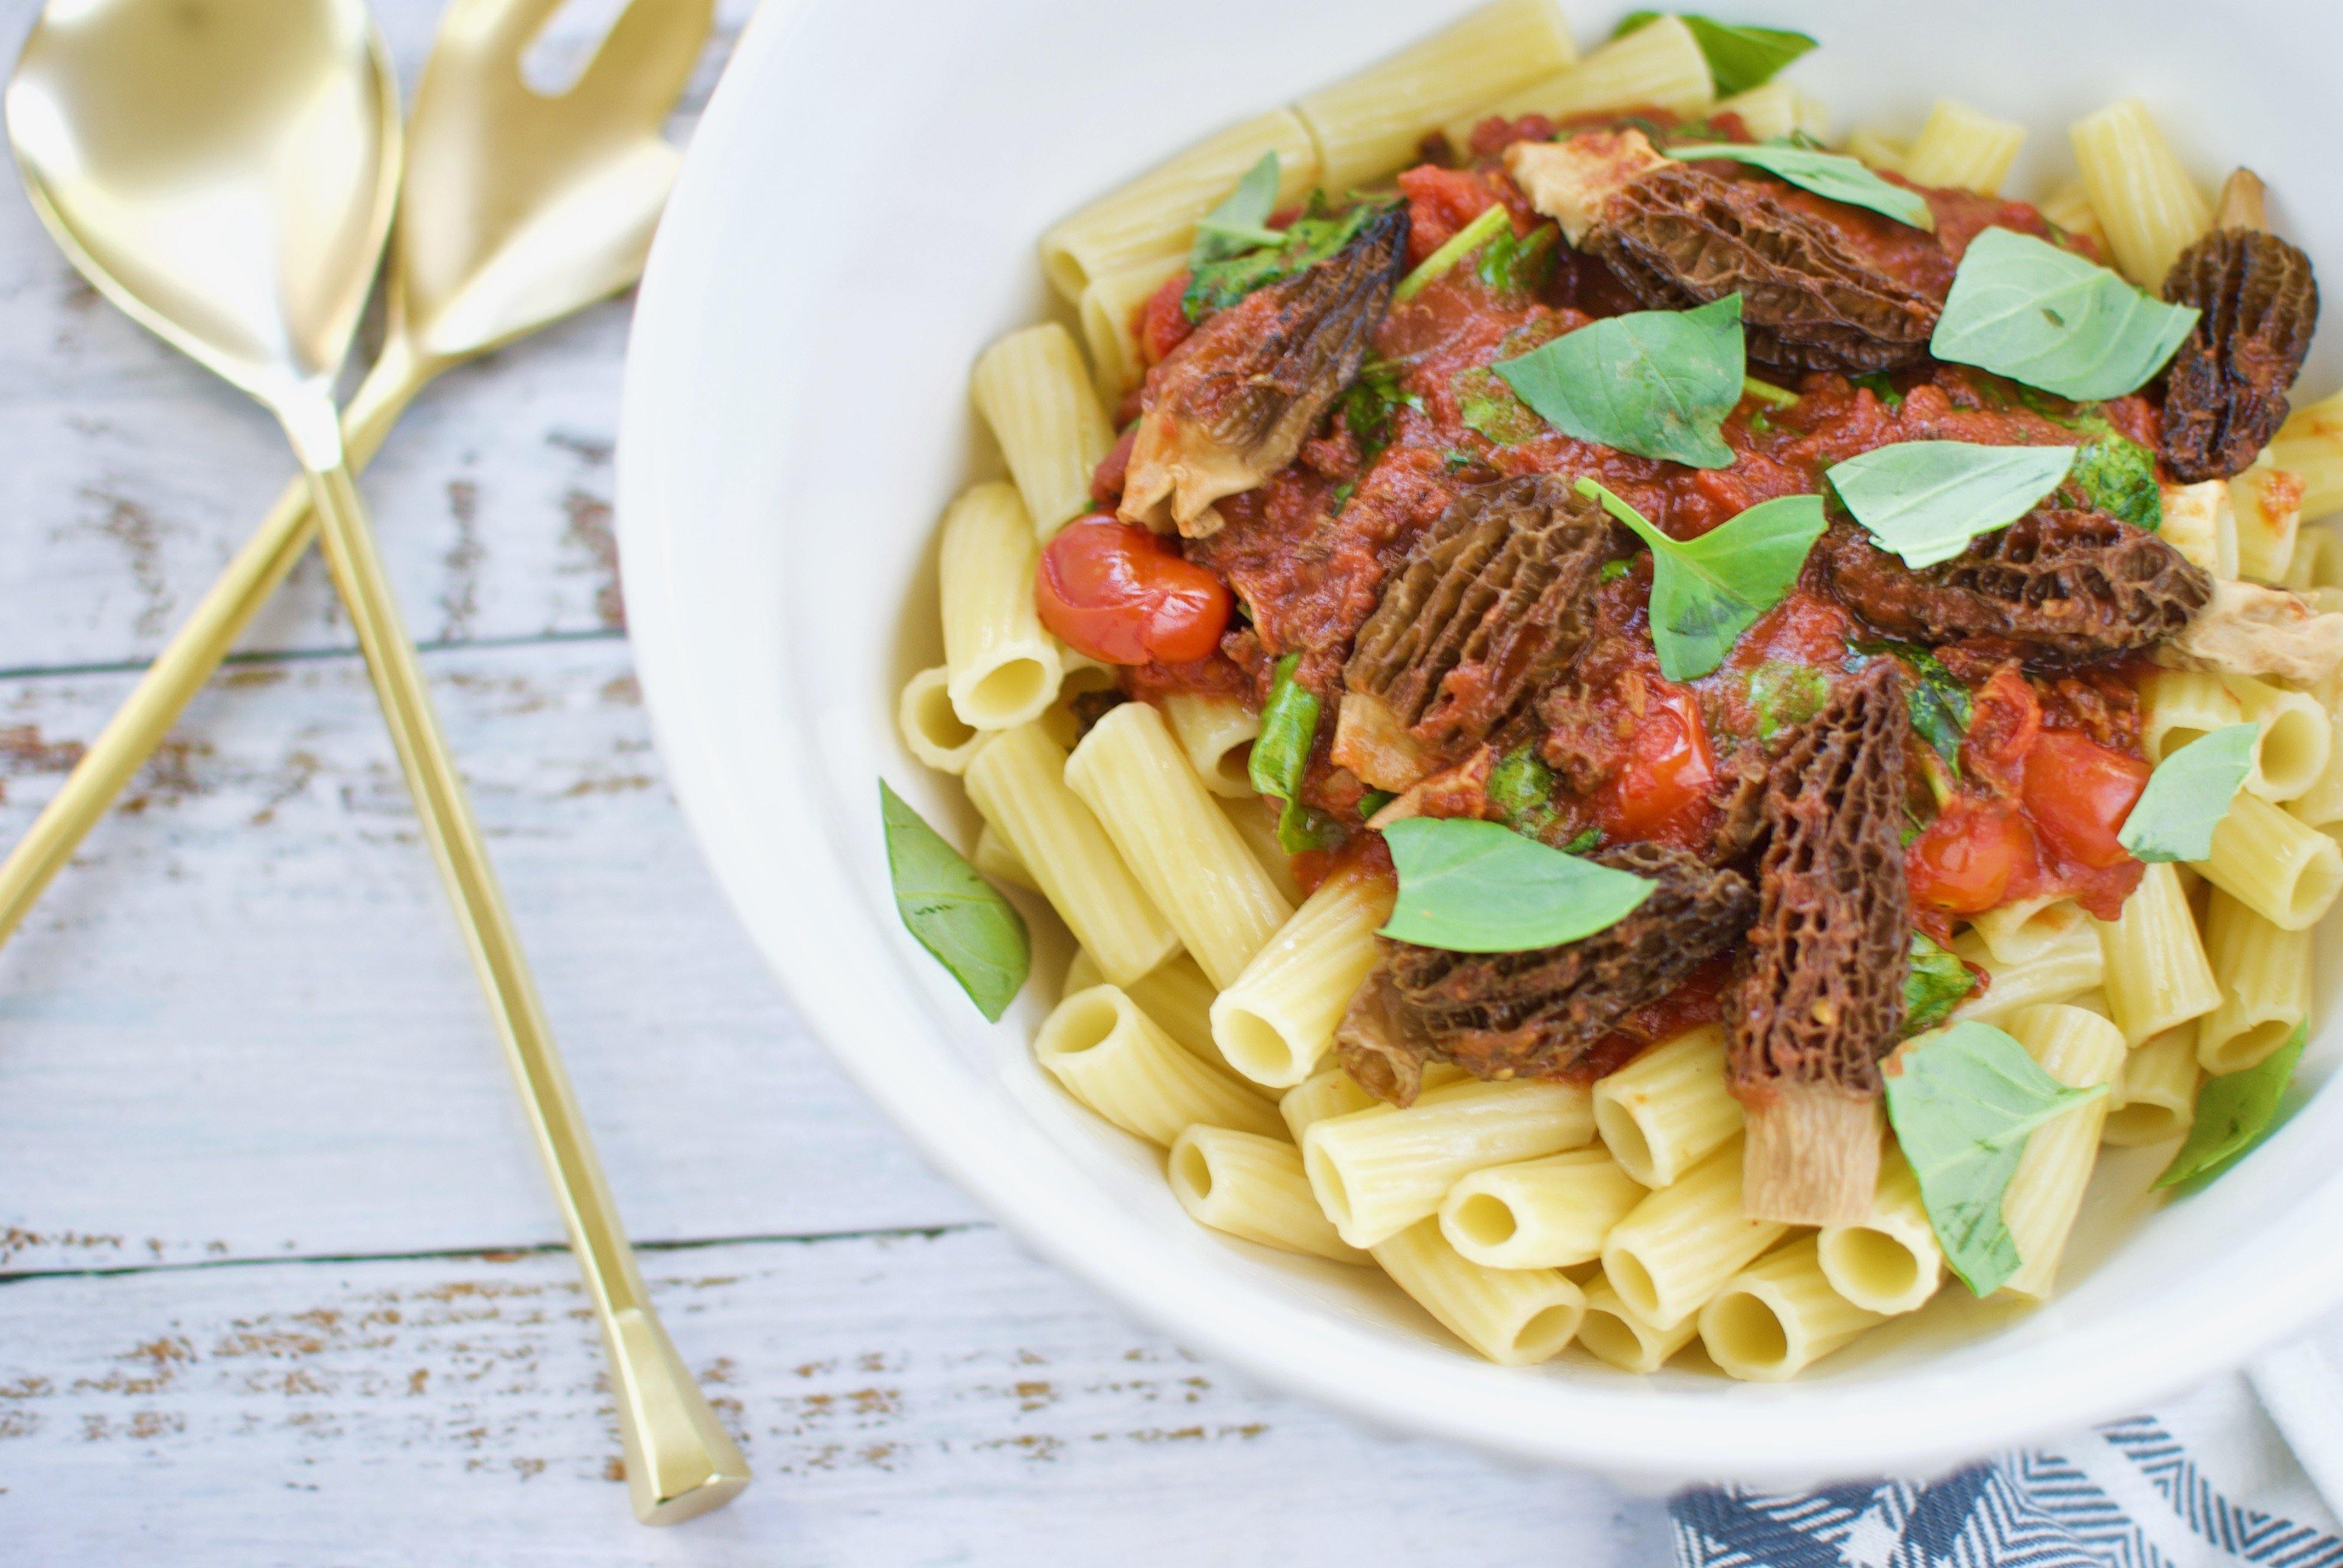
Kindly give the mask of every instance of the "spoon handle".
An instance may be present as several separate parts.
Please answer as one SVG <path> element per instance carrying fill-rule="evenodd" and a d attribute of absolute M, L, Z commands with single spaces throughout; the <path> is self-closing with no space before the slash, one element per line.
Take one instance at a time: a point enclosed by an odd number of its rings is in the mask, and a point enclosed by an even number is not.
<path fill-rule="evenodd" d="M 631 1497 L 638 1518 L 648 1523 L 672 1523 L 721 1505 L 749 1482 L 746 1463 L 668 1339 L 649 1302 L 555 1045 L 460 780 L 428 699 L 419 661 L 405 633 L 348 468 L 340 463 L 307 475 L 326 558 L 351 618 L 422 822 L 489 1001 L 602 1331 L 610 1362 Z"/>
<path fill-rule="evenodd" d="M 0 944 L 9 940 L 39 897 L 217 668 L 262 604 L 271 598 L 315 537 L 315 518 L 305 481 L 295 479 L 157 656 L 0 866 Z M 395 334 L 350 402 L 342 420 L 344 446 L 350 464 L 361 469 L 437 366 L 419 360 Z"/>

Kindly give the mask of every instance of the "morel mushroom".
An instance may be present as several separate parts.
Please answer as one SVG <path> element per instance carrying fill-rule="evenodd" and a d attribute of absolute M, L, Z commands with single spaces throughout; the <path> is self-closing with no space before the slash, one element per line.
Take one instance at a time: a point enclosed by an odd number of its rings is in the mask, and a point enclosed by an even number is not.
<path fill-rule="evenodd" d="M 1910 734 L 1902 678 L 1895 661 L 1882 658 L 1843 682 L 1821 712 L 1799 730 L 1773 768 L 1764 808 L 1755 924 L 1727 1017 L 1729 1088 L 1747 1111 L 1742 1209 L 1750 1219 L 1816 1225 L 1857 1222 L 1868 1210 L 1876 1181 L 1881 1127 L 1881 1056 L 1896 1042 L 1901 1022 L 1911 912 L 1899 830 L 1904 819 L 1905 756 Z"/>
<path fill-rule="evenodd" d="M 1368 1090 L 1400 1105 L 1413 1101 L 1426 1059 L 1453 1060 L 1480 1079 L 1564 1075 L 1634 1010 L 1665 994 L 1739 939 L 1758 906 L 1747 880 L 1736 872 L 1711 868 L 1689 851 L 1655 844 L 1629 843 L 1594 851 L 1588 859 L 1652 879 L 1654 890 L 1620 923 L 1574 942 L 1514 953 L 1462 953 L 1383 939 L 1381 960 L 1335 1036 L 1339 1059 Z"/>
<path fill-rule="evenodd" d="M 1381 789 L 1403 789 L 1433 761 L 1486 740 L 1577 656 L 1591 628 L 1590 592 L 1609 553 L 1611 526 L 1598 504 L 1574 493 L 1563 477 L 1539 473 L 1467 490 L 1416 541 L 1358 634 L 1346 669 L 1334 759 Z"/>
<path fill-rule="evenodd" d="M 1974 539 L 1962 554 L 1929 568 L 1915 568 L 1876 546 L 1857 528 L 1841 523 L 1827 530 L 1811 556 L 1820 579 L 1837 598 L 1875 630 L 1888 637 L 1933 644 L 1977 636 L 2007 639 L 2037 666 L 2068 667 L 2160 644 L 2178 635 L 2213 595 L 2213 578 L 2157 537 L 2097 511 L 2041 507 L 2004 528 Z"/>
<path fill-rule="evenodd" d="M 1506 168 L 1540 212 L 1556 219 L 1572 246 L 1600 256 L 1640 300 L 1651 308 L 1681 309 L 1741 293 L 1747 354 L 1752 360 L 1784 368 L 1870 373 L 1910 363 L 1924 355 L 1942 309 L 1943 295 L 1915 286 L 1865 256 L 1827 221 L 1785 203 L 1764 179 L 1725 177 L 1660 155 L 1638 130 L 1584 132 L 1564 142 L 1518 142 L 1506 150 Z"/>
<path fill-rule="evenodd" d="M 1213 502 L 1253 487 L 1292 461 L 1320 414 L 1354 380 L 1406 264 L 1409 218 L 1403 205 L 1368 221 L 1344 249 L 1283 282 L 1262 288 L 1212 317 L 1161 365 L 1152 380 L 1132 447 L 1120 512 L 1125 519 L 1196 538 L 1216 532 L 1221 520 Z"/>
<path fill-rule="evenodd" d="M 2216 229 L 2181 253 L 2161 286 L 2166 300 L 2194 307 L 2203 314 L 2169 367 L 2162 430 L 2162 456 L 2173 473 L 2189 482 L 2227 477 L 2248 467 L 2289 412 L 2288 394 L 2307 353 L 2318 318 L 2318 293 L 2308 256 L 2268 230 L 2259 179 L 2239 168 L 2225 186 Z"/>

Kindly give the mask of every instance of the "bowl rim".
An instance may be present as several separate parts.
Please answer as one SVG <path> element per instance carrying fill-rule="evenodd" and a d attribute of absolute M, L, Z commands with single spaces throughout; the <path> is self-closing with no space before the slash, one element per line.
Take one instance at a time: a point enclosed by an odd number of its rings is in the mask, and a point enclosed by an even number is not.
<path fill-rule="evenodd" d="M 1889 1374 L 1897 1398 L 1882 1399 L 1879 1380 L 1726 1385 L 1689 1397 L 1608 1378 L 1558 1377 L 1482 1364 L 1449 1346 L 1403 1344 L 1317 1308 L 1289 1285 L 1220 1280 L 1208 1302 L 1179 1257 L 1159 1255 L 1107 1195 L 1088 1191 L 1068 1156 L 1011 1141 L 971 1110 L 986 1088 L 956 1052 L 913 1051 L 898 1041 L 940 1021 L 912 1000 L 922 987 L 880 998 L 837 984 L 844 925 L 813 911 L 858 906 L 850 846 L 804 834 L 792 855 L 793 897 L 761 889 L 725 849 L 757 819 L 815 801 L 827 786 L 809 763 L 789 778 L 759 777 L 753 806 L 721 761 L 720 730 L 694 684 L 685 582 L 671 554 L 663 473 L 681 459 L 676 388 L 690 387 L 692 327 L 722 268 L 727 156 L 746 137 L 760 95 L 784 70 L 795 25 L 831 0 L 766 0 L 746 26 L 687 151 L 649 257 L 629 332 L 616 465 L 616 531 L 628 600 L 629 638 L 652 734 L 694 841 L 749 937 L 823 1048 L 921 1151 L 1018 1239 L 1148 1326 L 1260 1380 L 1392 1430 L 1439 1437 L 1492 1452 L 1647 1483 L 1740 1478 L 1801 1482 L 1862 1474 L 1922 1474 L 1979 1454 L 2122 1416 L 2248 1359 L 2343 1302 L 2343 1249 L 2279 1249 L 2258 1291 L 2225 1290 L 2202 1269 L 2179 1271 L 2168 1294 L 2134 1307 L 2121 1352 L 2053 1358 L 2030 1346 L 2022 1402 L 1922 1365 Z M 2294 1193 L 2295 1223 L 2343 1222 L 2343 1174 Z M 867 970 L 878 941 L 903 959 L 901 932 L 863 932 L 857 960 Z M 1379 1375 L 1357 1377 L 1349 1355 L 1372 1350 Z M 802 723 L 801 698 L 785 689 L 783 719 Z"/>

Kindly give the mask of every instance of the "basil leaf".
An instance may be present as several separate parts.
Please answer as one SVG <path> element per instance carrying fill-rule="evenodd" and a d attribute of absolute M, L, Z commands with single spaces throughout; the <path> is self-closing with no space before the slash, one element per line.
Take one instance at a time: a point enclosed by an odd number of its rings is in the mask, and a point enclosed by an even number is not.
<path fill-rule="evenodd" d="M 1721 159 L 1743 163 L 1763 169 L 1800 188 L 1835 201 L 1875 212 L 1909 226 L 1933 232 L 1936 221 L 1926 201 L 1918 192 L 1886 182 L 1855 158 L 1776 143 L 1751 144 L 1712 144 L 1668 146 L 1664 156 L 1680 160 Z"/>
<path fill-rule="evenodd" d="M 2161 494 L 2155 472 L 2155 456 L 2148 448 L 2120 435 L 2111 433 L 2081 447 L 2066 480 L 2090 507 L 2151 532 L 2159 528 L 2162 518 Z"/>
<path fill-rule="evenodd" d="M 1325 214 L 1319 197 L 1313 194 L 1311 210 L 1282 231 L 1265 230 L 1276 242 L 1195 266 L 1182 304 L 1189 321 L 1199 322 L 1215 311 L 1232 306 L 1260 288 L 1295 276 L 1344 248 L 1366 225 L 1393 204 L 1362 201 L 1339 216 Z"/>
<path fill-rule="evenodd" d="M 1634 312 L 1598 320 L 1493 367 L 1540 417 L 1565 434 L 1638 455 L 1710 468 L 1729 467 L 1735 457 L 1718 431 L 1740 397 L 1745 364 L 1741 297 L 1737 293 L 1694 310 Z"/>
<path fill-rule="evenodd" d="M 2191 307 L 2166 304 L 2137 289 L 2117 274 L 2034 236 L 1992 226 L 1972 239 L 1960 264 L 1929 347 L 1938 359 L 1972 365 L 2074 400 L 2101 400 L 2132 392 L 2153 377 L 2188 337 L 2200 314 Z"/>
<path fill-rule="evenodd" d="M 2016 1040 L 1997 1028 L 1971 1020 L 1953 1024 L 1933 1037 L 1904 1050 L 1885 1078 L 1886 1109 L 1899 1143 L 1918 1180 L 1925 1206 L 1949 1264 L 1977 1296 L 1987 1295 L 2006 1282 L 2023 1264 L 2002 1213 L 2002 1199 L 2032 1131 L 2076 1103 L 2106 1092 L 2104 1084 L 2080 1090 L 2060 1084 L 2040 1067 Z"/>
<path fill-rule="evenodd" d="M 1857 669 L 1867 657 L 1892 657 L 1904 666 L 1909 678 L 1906 683 L 1907 710 L 1912 727 L 1957 775 L 1960 748 L 1971 724 L 1973 707 L 1970 691 L 1926 649 L 1905 644 L 1883 641 L 1853 644 L 1857 658 L 1849 665 Z"/>
<path fill-rule="evenodd" d="M 1817 41 L 1805 33 L 1722 23 L 1702 15 L 1675 14 L 1693 35 L 1707 62 L 1718 97 L 1728 97 L 1765 83 L 1785 65 L 1817 46 Z M 1658 18 L 1659 12 L 1633 12 L 1618 25 L 1614 36 L 1623 36 Z"/>
<path fill-rule="evenodd" d="M 1655 562 L 1648 619 L 1663 674 L 1672 681 L 1691 680 L 1718 668 L 1743 631 L 1783 598 L 1795 582 L 1810 548 L 1826 526 L 1821 497 L 1811 495 L 1785 497 L 1758 504 L 1692 541 L 1677 541 L 1658 529 L 1628 504 L 1593 479 L 1580 478 L 1574 488 L 1595 499 L 1651 547 Z"/>
<path fill-rule="evenodd" d="M 1319 699 L 1293 678 L 1301 655 L 1290 652 L 1275 662 L 1271 693 L 1262 710 L 1260 730 L 1252 744 L 1248 763 L 1249 779 L 1258 792 L 1291 802 L 1297 798 L 1314 741 L 1320 712 Z"/>
<path fill-rule="evenodd" d="M 1451 392 L 1457 401 L 1461 422 L 1498 445 L 1515 445 L 1534 438 L 1545 431 L 1546 426 L 1513 392 L 1510 386 L 1488 367 L 1472 367 L 1456 374 L 1451 380 Z"/>
<path fill-rule="evenodd" d="M 1429 284 L 1454 268 L 1467 255 L 1492 242 L 1499 233 L 1512 235 L 1510 212 L 1501 201 L 1486 208 L 1439 246 L 1396 285 L 1391 300 L 1393 305 L 1405 303 Z"/>
<path fill-rule="evenodd" d="M 892 888 L 899 912 L 909 931 L 950 972 L 987 1020 L 998 1022 L 1023 983 L 1031 965 L 1027 929 L 1017 910 L 881 779 L 880 786 L 881 811 Z"/>
<path fill-rule="evenodd" d="M 2280 1049 L 2254 1068 L 2207 1079 L 2198 1093 L 2195 1114 L 2187 1137 L 2154 1185 L 2161 1188 L 2221 1173 L 2260 1141 L 2272 1125 L 2284 1093 L 2305 1051 L 2308 1022 L 2299 1025 Z"/>
<path fill-rule="evenodd" d="M 2117 834 L 2118 843 L 2137 859 L 2146 861 L 2202 861 L 2210 856 L 2214 833 L 2252 767 L 2260 729 L 2256 722 L 2244 722 L 2208 731 L 2171 752 L 2157 766 Z"/>
<path fill-rule="evenodd" d="M 1189 257 L 1192 270 L 1260 246 L 1282 244 L 1284 234 L 1266 226 L 1280 187 L 1280 161 L 1276 151 L 1265 152 L 1225 198 L 1197 223 Z"/>
<path fill-rule="evenodd" d="M 1503 825 L 1530 837 L 1541 839 L 1558 816 L 1553 803 L 1554 781 L 1553 773 L 1527 743 L 1505 754 L 1492 769 L 1485 791 L 1489 803 L 1498 811 Z"/>
<path fill-rule="evenodd" d="M 1558 260 L 1559 228 L 1553 224 L 1542 224 L 1517 239 L 1508 228 L 1488 246 L 1475 269 L 1481 282 L 1492 290 L 1508 293 L 1530 293 L 1544 286 Z"/>
<path fill-rule="evenodd" d="M 1508 952 L 1538 949 L 1578 940 L 1615 924 L 1647 899 L 1654 885 L 1644 878 L 1577 859 L 1492 822 L 1461 819 L 1412 818 L 1383 829 L 1398 874 L 1398 893 L 1393 915 L 1380 934 L 1423 946 L 1464 952 Z"/>
<path fill-rule="evenodd" d="M 1846 508 L 1881 546 L 1917 568 L 1958 556 L 1973 538 L 2014 523 L 2058 486 L 2070 469 L 2077 449 L 2070 447 L 2001 447 L 1954 441 L 1916 441 L 1889 445 L 1849 458 L 1829 468 L 1825 477 Z"/>
<path fill-rule="evenodd" d="M 1827 674 L 1812 667 L 1786 660 L 1767 660 L 1750 673 L 1747 699 L 1757 718 L 1758 739 L 1770 739 L 1776 732 L 1811 719 L 1827 701 L 1831 688 Z"/>
<path fill-rule="evenodd" d="M 1906 1038 L 1939 1025 L 1976 986 L 1976 977 L 1958 957 L 1933 941 L 1925 932 L 1915 930 L 1910 937 L 1907 974 L 1904 990 L 1905 1012 L 1902 1032 Z"/>

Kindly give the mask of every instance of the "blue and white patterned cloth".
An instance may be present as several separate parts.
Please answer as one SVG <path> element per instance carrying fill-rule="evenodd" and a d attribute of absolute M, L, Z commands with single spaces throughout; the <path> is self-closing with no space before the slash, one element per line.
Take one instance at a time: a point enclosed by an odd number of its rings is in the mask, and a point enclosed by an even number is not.
<path fill-rule="evenodd" d="M 2343 1533 L 2330 1506 L 2343 1480 L 2343 1382 L 2317 1343 L 2307 1342 L 2258 1361 L 2248 1374 L 2222 1378 L 2154 1413 L 2112 1423 L 2049 1447 L 1999 1455 L 1926 1482 L 1871 1481 L 1793 1494 L 1717 1487 L 1684 1493 L 1670 1503 L 1678 1568 L 2343 1568 Z"/>

